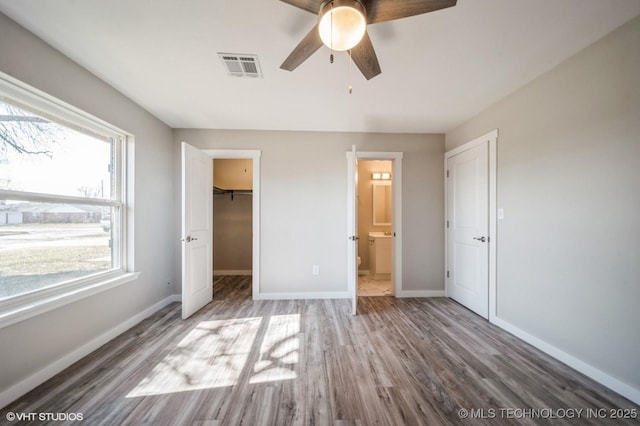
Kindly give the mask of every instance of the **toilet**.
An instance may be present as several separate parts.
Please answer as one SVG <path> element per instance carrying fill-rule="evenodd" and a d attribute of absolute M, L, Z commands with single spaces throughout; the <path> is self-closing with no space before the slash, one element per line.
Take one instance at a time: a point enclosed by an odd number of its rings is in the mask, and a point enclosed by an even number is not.
<path fill-rule="evenodd" d="M 361 257 L 359 256 L 357 256 L 357 272 L 358 276 L 362 276 L 366 275 L 366 273 L 365 271 L 361 271 L 359 268 L 361 264 Z"/>

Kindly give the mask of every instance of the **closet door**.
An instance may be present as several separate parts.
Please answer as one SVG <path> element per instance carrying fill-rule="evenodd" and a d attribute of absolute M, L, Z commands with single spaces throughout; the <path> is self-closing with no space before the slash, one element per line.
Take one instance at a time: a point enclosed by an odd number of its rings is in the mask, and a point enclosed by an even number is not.
<path fill-rule="evenodd" d="M 489 146 L 488 141 L 448 158 L 447 163 L 447 195 L 448 227 L 447 232 L 448 262 L 447 295 L 483 317 L 488 319 L 489 299 L 489 278 L 488 274 L 489 258 L 489 187 L 488 176 Z"/>

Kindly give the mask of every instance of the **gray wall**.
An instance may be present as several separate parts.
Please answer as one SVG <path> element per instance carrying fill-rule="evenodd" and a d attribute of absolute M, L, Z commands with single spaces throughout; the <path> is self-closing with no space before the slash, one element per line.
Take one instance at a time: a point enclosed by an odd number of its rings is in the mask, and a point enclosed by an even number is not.
<path fill-rule="evenodd" d="M 0 329 L 0 393 L 158 302 L 173 293 L 173 287 L 166 284 L 173 279 L 174 238 L 173 185 L 173 153 L 171 129 L 103 82 L 0 13 L 0 70 L 129 132 L 135 135 L 135 203 L 132 207 L 135 215 L 135 270 L 142 273 L 138 280 L 10 326 Z"/>
<path fill-rule="evenodd" d="M 346 188 L 346 153 L 354 143 L 360 151 L 403 151 L 403 269 L 404 290 L 443 290 L 444 235 L 443 226 L 443 167 L 444 135 L 429 135 L 267 131 L 199 130 L 175 129 L 174 133 L 175 179 L 179 182 L 180 141 L 184 141 L 202 149 L 258 149 L 262 151 L 261 164 L 261 293 L 326 293 L 347 291 Z M 179 240 L 179 206 L 176 207 L 175 241 Z M 312 276 L 312 265 L 320 265 L 320 276 Z M 180 185 L 176 184 L 175 199 L 180 199 Z M 180 276 L 180 263 L 176 262 L 176 277 Z"/>
<path fill-rule="evenodd" d="M 498 127 L 498 207 L 504 208 L 505 218 L 498 223 L 497 317 L 640 390 L 640 308 L 640 161 L 640 17 L 622 27 L 446 135 L 447 151 Z"/>

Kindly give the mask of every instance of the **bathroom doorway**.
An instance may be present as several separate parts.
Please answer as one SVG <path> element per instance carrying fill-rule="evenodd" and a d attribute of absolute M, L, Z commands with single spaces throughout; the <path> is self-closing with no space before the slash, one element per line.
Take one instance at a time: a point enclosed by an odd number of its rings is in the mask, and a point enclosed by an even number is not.
<path fill-rule="evenodd" d="M 357 204 L 358 226 L 358 296 L 395 296 L 393 277 L 394 249 L 394 226 L 393 161 L 387 160 L 358 159 L 358 197 Z"/>

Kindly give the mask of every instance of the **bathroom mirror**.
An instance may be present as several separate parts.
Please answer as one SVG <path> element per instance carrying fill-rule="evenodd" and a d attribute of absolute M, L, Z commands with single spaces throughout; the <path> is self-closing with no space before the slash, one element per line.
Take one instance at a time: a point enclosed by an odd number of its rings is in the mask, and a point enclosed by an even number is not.
<path fill-rule="evenodd" d="M 392 226 L 392 187 L 390 181 L 379 181 L 377 182 L 373 182 L 373 195 L 372 199 L 373 209 L 373 226 Z"/>

